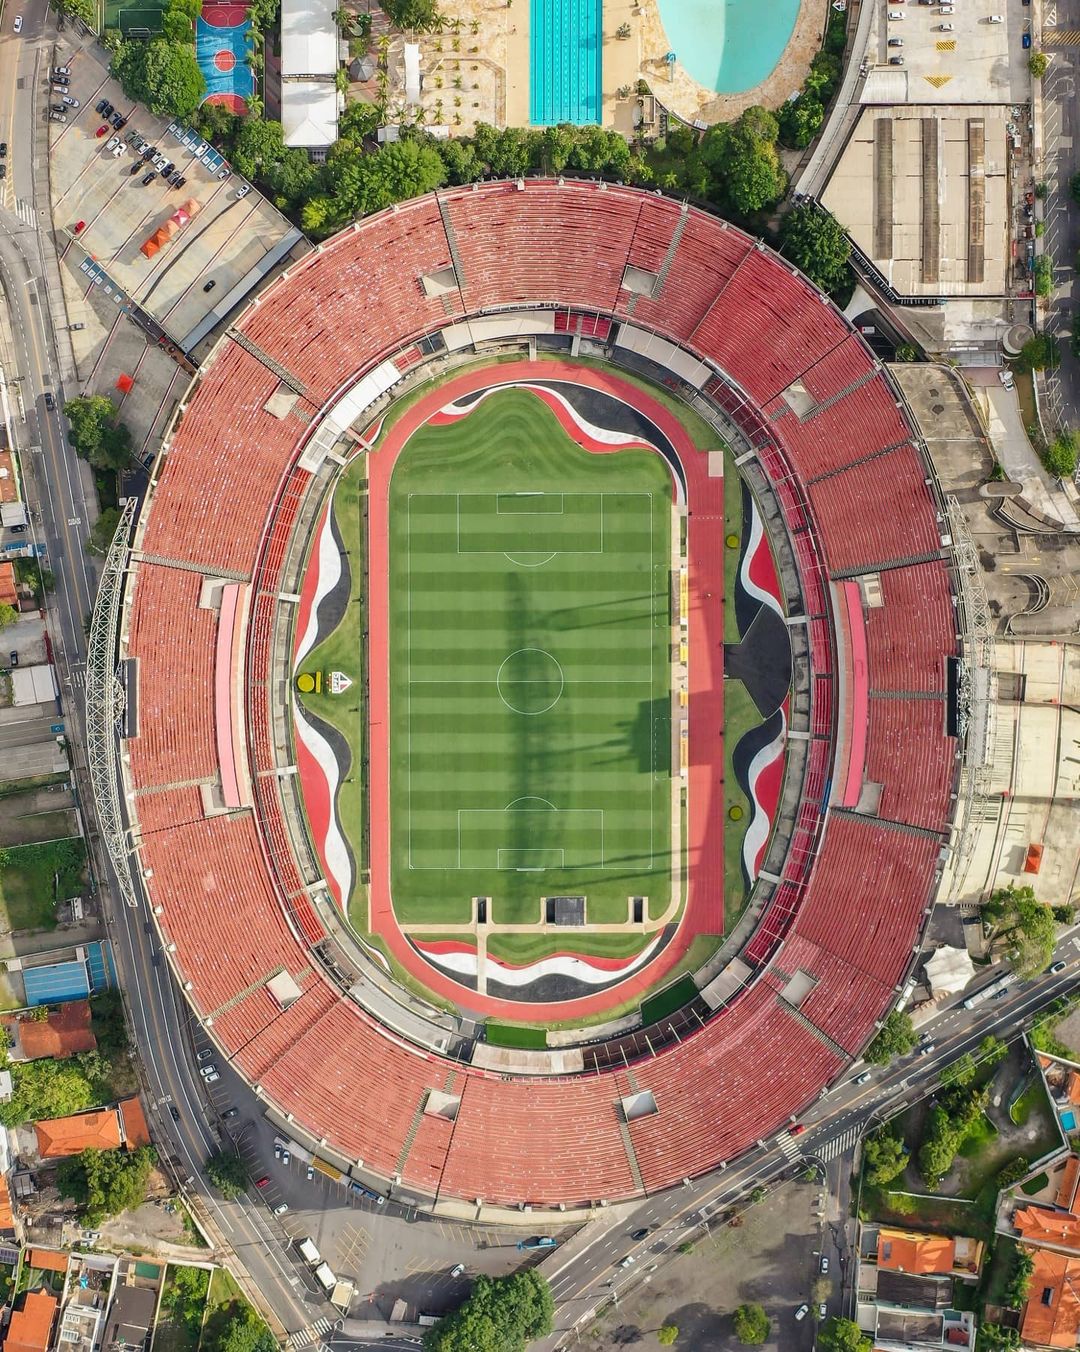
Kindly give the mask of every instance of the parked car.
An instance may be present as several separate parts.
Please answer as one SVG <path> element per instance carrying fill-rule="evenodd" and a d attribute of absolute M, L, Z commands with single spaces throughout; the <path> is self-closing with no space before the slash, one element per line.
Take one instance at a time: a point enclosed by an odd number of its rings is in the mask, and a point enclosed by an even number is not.
<path fill-rule="evenodd" d="M 794 1315 L 795 1321 L 800 1321 L 805 1318 L 809 1311 L 809 1305 L 803 1302 L 796 1310 Z"/>
<path fill-rule="evenodd" d="M 106 144 L 105 149 L 110 152 L 119 144 L 119 137 L 114 135 L 110 137 Z"/>
<path fill-rule="evenodd" d="M 274 1149 L 275 1159 L 280 1160 L 282 1152 L 282 1147 L 280 1143 L 275 1143 Z"/>
<path fill-rule="evenodd" d="M 65 94 L 62 99 L 62 101 L 66 106 L 77 109 L 81 106 L 79 100 L 69 95 Z"/>
<path fill-rule="evenodd" d="M 200 1074 L 205 1078 L 212 1074 L 216 1073 L 217 1069 L 216 1065 L 213 1062 L 199 1067 Z"/>
<path fill-rule="evenodd" d="M 9 657 L 9 667 L 17 667 L 19 664 L 19 653 L 15 650 L 11 650 Z"/>
<path fill-rule="evenodd" d="M 871 1078 L 872 1073 L 868 1070 L 855 1077 L 852 1082 L 856 1087 L 862 1085 L 868 1082 Z"/>
<path fill-rule="evenodd" d="M 209 1085 L 220 1081 L 220 1076 L 216 1071 L 204 1077 L 204 1084 Z"/>
<path fill-rule="evenodd" d="M 212 279 L 204 284 L 203 289 L 204 293 L 208 293 L 216 287 L 216 280 Z"/>
<path fill-rule="evenodd" d="M 108 133 L 109 129 L 107 125 L 104 124 L 99 126 L 95 134 L 98 139 L 104 136 Z"/>
<path fill-rule="evenodd" d="M 71 331 L 81 331 L 85 329 L 85 323 L 81 322 L 73 322 L 69 327 Z"/>
<path fill-rule="evenodd" d="M 100 115 L 104 114 L 105 110 L 108 105 L 108 101 L 103 98 L 95 105 L 95 112 Z"/>
<path fill-rule="evenodd" d="M 288 1147 L 284 1147 L 281 1154 L 282 1164 L 288 1165 L 291 1161 L 291 1154 Z"/>
<path fill-rule="evenodd" d="M 243 199 L 251 191 L 251 184 L 245 184 L 236 190 L 236 199 Z"/>
<path fill-rule="evenodd" d="M 829 1259 L 827 1255 L 821 1255 L 819 1269 L 821 1274 L 824 1275 L 829 1272 Z"/>
<path fill-rule="evenodd" d="M 827 1317 L 827 1306 L 826 1302 L 820 1302 L 818 1308 L 818 1317 L 819 1321 L 825 1321 Z"/>
<path fill-rule="evenodd" d="M 1058 960 L 1051 965 L 1048 970 L 1050 974 L 1056 974 L 1066 969 L 1068 963 L 1064 960 Z"/>
<path fill-rule="evenodd" d="M 149 185 L 157 176 L 156 171 L 152 170 L 143 176 L 141 182 L 143 186 Z"/>
<path fill-rule="evenodd" d="M 268 1175 L 264 1175 L 255 1181 L 255 1186 L 259 1188 L 265 1188 L 270 1183 L 270 1179 Z"/>
<path fill-rule="evenodd" d="M 230 1107 L 222 1112 L 221 1116 L 223 1120 L 230 1120 L 238 1116 L 238 1109 L 234 1107 Z"/>
<path fill-rule="evenodd" d="M 71 73 L 70 67 L 64 66 L 57 66 L 53 68 L 53 74 L 61 76 L 70 77 Z"/>
<path fill-rule="evenodd" d="M 80 220 L 75 223 L 74 232 L 77 236 L 86 228 L 86 224 L 85 220 Z"/>
<path fill-rule="evenodd" d="M 23 18 L 21 15 L 14 18 L 13 31 L 16 35 L 22 32 Z"/>
<path fill-rule="evenodd" d="M 306 1177 L 309 1181 L 313 1180 L 314 1176 L 314 1167 L 312 1164 L 308 1164 L 306 1168 Z"/>
<path fill-rule="evenodd" d="M 212 1048 L 205 1048 L 197 1053 L 197 1061 L 202 1062 L 211 1059 L 214 1053 Z"/>
<path fill-rule="evenodd" d="M 465 1264 L 459 1262 L 450 1269 L 449 1275 L 452 1279 L 462 1275 L 465 1271 Z"/>
<path fill-rule="evenodd" d="M 289 1209 L 288 1204 L 283 1202 L 273 1208 L 273 1216 L 280 1216 L 286 1213 Z"/>
<path fill-rule="evenodd" d="M 0 158 L 6 157 L 8 152 L 8 145 L 6 141 L 0 141 Z"/>
<path fill-rule="evenodd" d="M 1015 386 L 1014 378 L 1012 372 L 1006 368 L 1001 368 L 998 373 L 999 381 L 1006 390 L 1013 390 Z"/>

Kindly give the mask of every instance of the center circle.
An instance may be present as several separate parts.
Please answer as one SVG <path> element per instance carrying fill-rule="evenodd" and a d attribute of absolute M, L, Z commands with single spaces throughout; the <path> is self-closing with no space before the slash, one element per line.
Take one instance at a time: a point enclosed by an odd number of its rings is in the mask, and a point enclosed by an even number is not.
<path fill-rule="evenodd" d="M 544 650 L 537 648 L 522 648 L 508 655 L 500 665 L 497 677 L 497 689 L 505 705 L 514 712 L 526 715 L 536 715 L 547 711 L 553 707 L 562 695 L 565 683 L 562 668 L 556 659 Z"/>
<path fill-rule="evenodd" d="M 214 57 L 214 62 L 215 66 L 219 71 L 226 72 L 230 71 L 235 67 L 236 61 L 234 53 L 228 50 L 219 50 Z"/>

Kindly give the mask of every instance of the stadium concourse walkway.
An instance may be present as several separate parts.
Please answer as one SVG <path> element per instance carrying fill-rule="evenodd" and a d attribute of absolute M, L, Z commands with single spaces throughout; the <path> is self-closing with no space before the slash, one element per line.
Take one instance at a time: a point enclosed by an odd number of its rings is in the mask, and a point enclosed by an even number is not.
<path fill-rule="evenodd" d="M 668 1187 L 732 1159 L 779 1129 L 845 1067 L 890 1005 L 910 965 L 947 846 L 958 751 L 945 726 L 944 658 L 957 652 L 951 556 L 940 535 L 932 474 L 889 378 L 840 314 L 780 258 L 726 223 L 663 197 L 609 184 L 529 180 L 478 184 L 415 200 L 357 223 L 278 278 L 235 322 L 199 375 L 155 468 L 128 569 L 121 653 L 137 663 L 138 725 L 125 741 L 124 789 L 141 876 L 165 950 L 191 1005 L 236 1069 L 337 1159 L 356 1162 L 413 1192 L 501 1205 L 576 1206 Z M 799 568 L 808 652 L 808 766 L 795 829 L 758 929 L 743 953 L 753 978 L 692 1037 L 594 1074 L 560 1077 L 494 1075 L 403 1042 L 346 997 L 311 948 L 323 935 L 284 829 L 280 785 L 293 768 L 280 735 L 284 672 L 272 662 L 274 623 L 296 603 L 283 563 L 300 506 L 317 480 L 305 453 L 323 418 L 362 378 L 386 391 L 434 351 L 555 334 L 555 314 L 567 324 L 610 324 L 610 354 L 642 354 L 691 398 L 710 398 L 740 430 L 748 468 L 772 486 Z M 836 583 L 859 584 L 867 639 L 866 800 L 846 809 L 832 800 L 837 711 L 845 702 L 833 615 Z M 215 729 L 214 672 L 222 581 L 243 583 L 244 655 L 233 689 L 248 765 L 249 807 L 225 811 Z M 627 1116 L 626 1098 L 651 1093 L 656 1112 Z"/>
<path fill-rule="evenodd" d="M 567 361 L 507 362 L 466 373 L 440 386 L 414 404 L 393 425 L 369 460 L 369 523 L 370 809 L 371 877 L 369 928 L 387 942 L 398 962 L 437 994 L 485 1014 L 542 1020 L 586 1019 L 617 1003 L 641 997 L 679 963 L 698 934 L 723 934 L 723 599 L 724 593 L 723 476 L 710 474 L 710 455 L 695 447 L 683 423 L 642 389 L 610 372 Z M 538 398 L 546 393 L 539 385 L 560 381 L 599 390 L 626 403 L 645 416 L 676 449 L 685 475 L 688 505 L 689 626 L 688 709 L 692 754 L 688 775 L 687 845 L 689 872 L 686 907 L 674 939 L 653 959 L 604 992 L 556 1003 L 512 1001 L 467 991 L 424 960 L 406 939 L 394 915 L 390 873 L 389 774 L 389 516 L 390 480 L 397 458 L 414 432 L 445 406 L 482 389 L 531 385 Z M 570 437 L 595 454 L 623 448 L 592 439 L 559 400 L 547 402 Z M 672 921 L 681 903 L 676 892 L 664 916 L 647 926 L 646 933 Z M 642 926 L 625 923 L 591 927 L 604 932 L 642 932 Z M 506 927 L 513 932 L 533 932 L 548 928 L 539 923 Z M 440 933 L 439 925 L 427 923 L 413 927 L 428 934 Z M 460 934 L 461 924 L 446 928 Z"/>

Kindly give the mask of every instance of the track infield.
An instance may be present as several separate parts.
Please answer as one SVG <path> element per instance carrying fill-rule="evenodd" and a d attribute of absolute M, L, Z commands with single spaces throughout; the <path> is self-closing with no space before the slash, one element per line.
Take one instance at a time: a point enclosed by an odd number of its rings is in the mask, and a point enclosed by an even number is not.
<path fill-rule="evenodd" d="M 395 914 L 405 924 L 469 922 L 475 897 L 491 897 L 489 920 L 500 925 L 542 922 L 544 897 L 585 896 L 585 924 L 627 923 L 631 896 L 645 896 L 653 914 L 665 909 L 671 895 L 671 471 L 653 451 L 629 449 L 599 458 L 573 443 L 548 405 L 523 389 L 494 394 L 460 416 L 432 421 L 413 434 L 395 465 L 390 490 L 391 875 Z"/>

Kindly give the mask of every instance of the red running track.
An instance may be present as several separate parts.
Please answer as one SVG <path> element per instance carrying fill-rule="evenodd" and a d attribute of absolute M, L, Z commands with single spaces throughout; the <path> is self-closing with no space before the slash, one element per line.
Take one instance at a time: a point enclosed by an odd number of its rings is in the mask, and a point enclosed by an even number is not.
<path fill-rule="evenodd" d="M 522 361 L 474 370 L 432 391 L 404 413 L 369 460 L 369 552 L 370 792 L 371 874 L 370 929 L 383 937 L 400 963 L 437 994 L 489 1015 L 561 1019 L 587 1017 L 647 992 L 681 960 L 696 935 L 723 933 L 723 592 L 724 586 L 723 477 L 709 477 L 707 453 L 695 447 L 684 425 L 667 409 L 636 386 L 613 375 L 568 361 Z M 389 488 L 395 462 L 414 432 L 448 404 L 481 389 L 541 380 L 560 380 L 602 391 L 635 407 L 664 433 L 678 452 L 687 482 L 690 610 L 688 721 L 691 753 L 688 787 L 688 857 L 690 877 L 687 906 L 675 937 L 655 959 L 600 993 L 560 1002 L 513 1001 L 471 992 L 427 963 L 415 952 L 397 925 L 391 894 L 389 792 Z M 573 440 L 596 454 L 619 449 L 592 442 L 555 400 L 549 404 Z"/>

